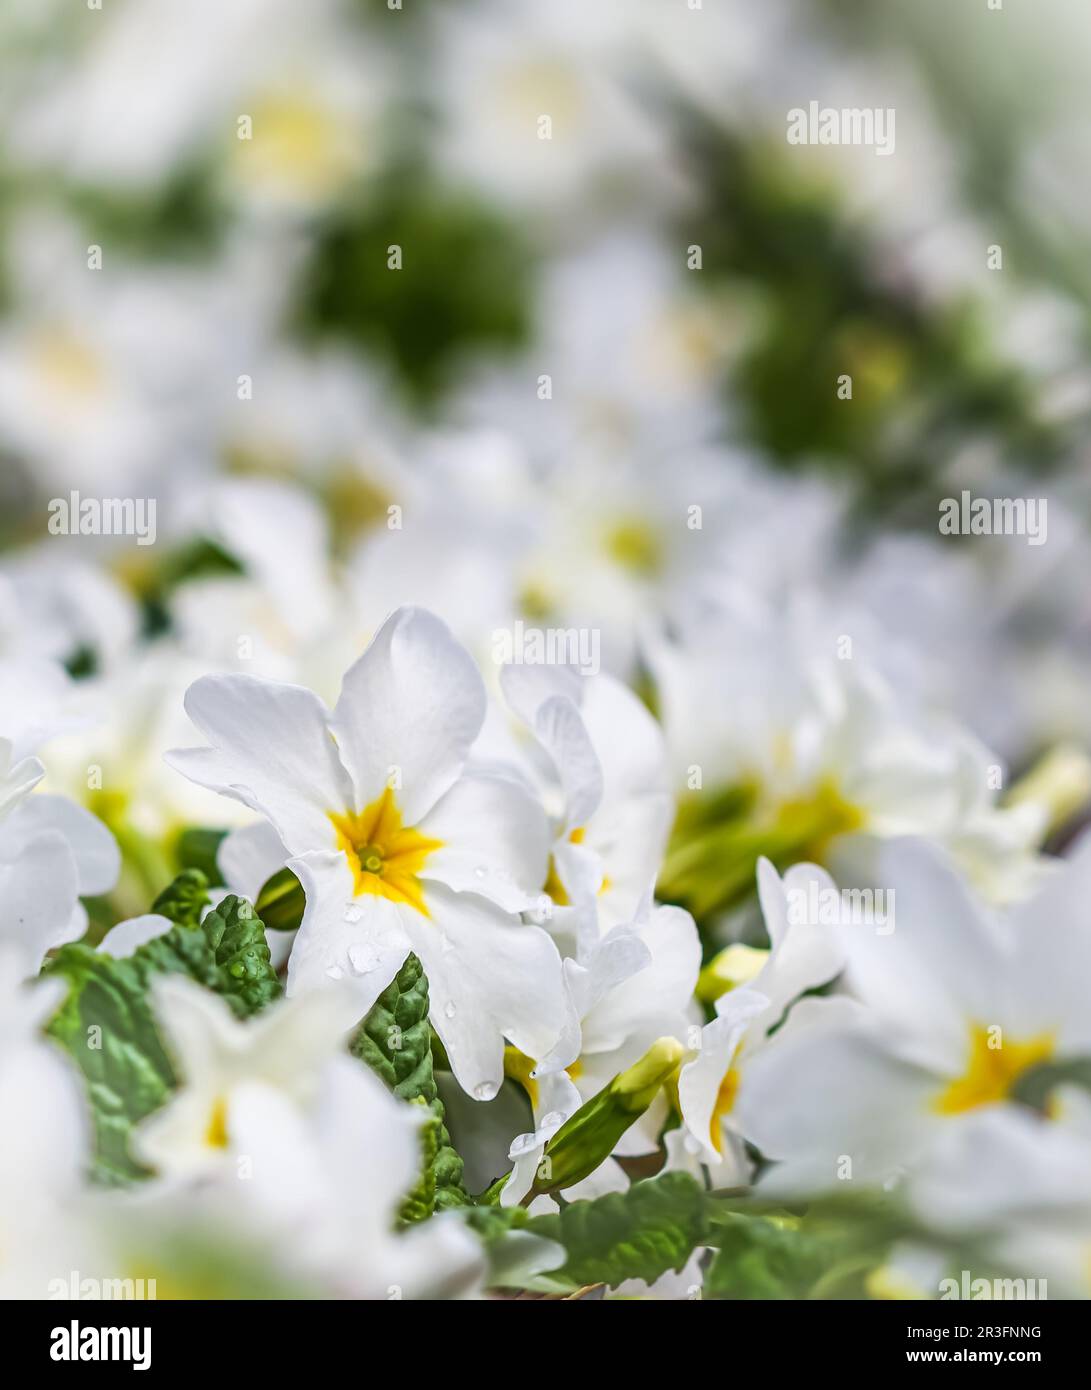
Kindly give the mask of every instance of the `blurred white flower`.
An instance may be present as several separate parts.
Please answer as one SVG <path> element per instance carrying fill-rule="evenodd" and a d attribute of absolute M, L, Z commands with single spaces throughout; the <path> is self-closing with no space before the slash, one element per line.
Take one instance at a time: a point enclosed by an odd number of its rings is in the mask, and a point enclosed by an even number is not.
<path fill-rule="evenodd" d="M 1039 1063 L 1085 1054 L 1091 1046 L 1091 1025 L 1083 1002 L 1091 965 L 1091 937 L 1083 916 L 1091 867 L 1091 844 L 1086 844 L 1028 900 L 998 915 L 980 903 L 941 852 L 922 841 L 902 840 L 885 845 L 879 860 L 880 881 L 897 896 L 896 930 L 885 935 L 860 927 L 845 931 L 848 961 L 844 983 L 852 996 L 835 1025 L 811 1034 L 792 1028 L 799 1007 L 753 1065 L 750 1104 L 739 1119 L 746 1134 L 768 1158 L 786 1160 L 778 1182 L 833 1187 L 847 1161 L 855 1180 L 882 1180 L 907 1167 L 966 1114 L 1008 1104 L 1020 1079 Z"/>
<path fill-rule="evenodd" d="M 222 998 L 184 978 L 167 976 L 154 984 L 153 1002 L 180 1085 L 163 1107 L 144 1120 L 134 1134 L 133 1151 L 163 1178 L 187 1178 L 235 1164 L 248 1153 L 240 1144 L 235 1128 L 239 1110 L 261 1092 L 270 1090 L 304 1108 L 313 1095 L 321 1067 L 342 1047 L 358 1015 L 353 1002 L 338 990 L 276 1003 L 254 1018 L 240 1022 Z"/>

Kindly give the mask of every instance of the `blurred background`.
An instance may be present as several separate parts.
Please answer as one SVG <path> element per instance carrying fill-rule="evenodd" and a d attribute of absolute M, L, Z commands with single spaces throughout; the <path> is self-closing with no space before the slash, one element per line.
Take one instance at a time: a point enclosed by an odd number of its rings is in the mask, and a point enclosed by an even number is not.
<path fill-rule="evenodd" d="M 623 0 L 443 0 L 189 0 L 7 0 L 0 28 L 0 659 L 60 661 L 107 718 L 94 733 L 48 749 L 51 778 L 78 791 L 119 835 L 129 875 L 112 910 L 140 911 L 171 869 L 172 835 L 183 825 L 223 823 L 224 805 L 162 770 L 161 749 L 189 741 L 179 701 L 194 673 L 225 666 L 303 681 L 326 694 L 387 612 L 403 602 L 426 602 L 487 662 L 492 632 L 516 619 L 600 628 L 603 666 L 641 685 L 648 632 L 689 628 L 723 607 L 792 614 L 815 643 L 846 633 L 906 697 L 957 716 L 1017 772 L 1054 746 L 1091 739 L 1088 416 L 1091 411 L 1091 228 L 1083 155 L 1091 122 L 1091 14 L 1083 0 Z M 940 535 L 938 505 L 966 488 L 976 496 L 1048 498 L 1048 541 Z M 809 104 L 895 109 L 896 149 L 789 144 L 786 113 Z M 156 538 L 48 534 L 49 502 L 79 496 L 155 500 Z"/>

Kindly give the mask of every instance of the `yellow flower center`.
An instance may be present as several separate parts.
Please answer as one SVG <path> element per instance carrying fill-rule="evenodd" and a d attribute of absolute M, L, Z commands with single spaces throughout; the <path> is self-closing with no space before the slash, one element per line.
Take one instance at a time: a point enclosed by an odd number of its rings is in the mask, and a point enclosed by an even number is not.
<path fill-rule="evenodd" d="M 276 183 L 308 195 L 324 195 L 336 189 L 338 182 L 350 173 L 357 158 L 360 138 L 349 119 L 323 103 L 321 96 L 302 90 L 294 92 L 272 92 L 252 103 L 252 139 L 239 142 L 235 153 L 241 171 L 256 183 Z"/>
<path fill-rule="evenodd" d="M 218 1097 L 213 1106 L 205 1136 L 205 1142 L 208 1147 L 224 1149 L 228 1147 L 229 1139 L 227 1125 L 227 1105 L 224 1097 Z"/>
<path fill-rule="evenodd" d="M 737 1097 L 740 1081 L 740 1073 L 733 1065 L 723 1077 L 713 1109 L 710 1125 L 710 1141 L 715 1150 L 722 1155 L 723 1151 L 722 1120 L 731 1113 Z"/>
<path fill-rule="evenodd" d="M 1055 1050 L 1052 1034 L 1043 1034 L 1025 1041 L 1006 1040 L 999 1029 L 974 1024 L 971 1028 L 968 1064 L 964 1075 L 948 1084 L 933 1103 L 933 1109 L 940 1114 L 952 1115 L 1007 1099 L 1019 1078 L 1032 1067 L 1049 1059 Z"/>
<path fill-rule="evenodd" d="M 90 398 L 100 391 L 104 384 L 104 374 L 99 357 L 90 346 L 63 330 L 54 330 L 45 334 L 35 346 L 35 359 L 41 376 L 51 390 L 68 398 Z"/>
<path fill-rule="evenodd" d="M 547 876 L 542 890 L 552 899 L 555 906 L 563 907 L 572 905 L 564 885 L 560 878 L 554 858 L 551 854 L 548 866 Z M 585 827 L 576 827 L 568 835 L 569 842 L 578 845 L 583 843 L 586 832 Z M 598 890 L 598 896 L 605 894 L 612 886 L 612 880 L 605 874 Z"/>
<path fill-rule="evenodd" d="M 426 917 L 430 916 L 424 897 L 419 875 L 431 853 L 442 847 L 443 841 L 426 837 L 414 828 L 402 826 L 402 814 L 392 791 L 388 788 L 378 799 L 358 813 L 328 813 L 337 835 L 337 847 L 347 855 L 354 879 L 354 891 L 357 896 L 368 893 L 411 906 Z"/>
<path fill-rule="evenodd" d="M 651 578 L 661 573 L 665 559 L 662 539 L 650 523 L 640 518 L 622 519 L 608 530 L 605 539 L 607 553 L 620 567 L 637 576 Z"/>

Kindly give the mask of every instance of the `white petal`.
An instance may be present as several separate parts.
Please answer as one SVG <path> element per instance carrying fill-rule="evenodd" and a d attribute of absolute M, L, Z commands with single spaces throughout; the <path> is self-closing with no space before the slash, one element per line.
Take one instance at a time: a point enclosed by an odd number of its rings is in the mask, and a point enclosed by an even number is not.
<path fill-rule="evenodd" d="M 483 681 L 473 660 L 440 619 L 423 609 L 402 608 L 389 617 L 358 661 L 346 672 L 331 724 L 354 785 L 358 809 L 377 799 L 397 773 L 398 799 L 406 825 L 416 825 L 458 778 L 484 720 L 486 699 Z"/>
<path fill-rule="evenodd" d="M 208 739 L 212 747 L 176 750 L 165 755 L 168 763 L 191 780 L 229 796 L 270 819 L 285 845 L 295 854 L 334 846 L 336 837 L 328 812 L 348 809 L 352 795 L 329 728 L 327 711 L 315 694 L 301 687 L 240 675 L 208 675 L 197 680 L 186 693 L 185 707 L 194 724 Z"/>
<path fill-rule="evenodd" d="M 44 830 L 55 830 L 64 837 L 76 861 L 80 896 L 106 893 L 116 885 L 121 863 L 120 852 L 113 835 L 103 822 L 86 809 L 64 796 L 40 793 L 23 801 L 12 813 L 5 824 L 5 841 L 10 836 L 19 838 L 24 843 Z"/>
<path fill-rule="evenodd" d="M 2 836 L 0 843 L 0 868 L 0 934 L 19 949 L 30 973 L 36 973 L 47 950 L 70 940 L 74 913 L 78 903 L 78 876 L 75 861 L 65 839 L 55 831 L 46 831 L 26 842 L 19 842 L 17 859 L 7 859 Z"/>
<path fill-rule="evenodd" d="M 717 1165 L 723 1160 L 711 1141 L 710 1130 L 721 1085 L 732 1065 L 739 1045 L 751 1021 L 768 1007 L 768 999 L 746 987 L 729 992 L 730 1007 L 702 1029 L 700 1050 L 695 1058 L 683 1067 L 679 1076 L 678 1091 L 684 1123 L 691 1136 L 700 1145 L 705 1161 Z"/>
<path fill-rule="evenodd" d="M 641 700 L 628 686 L 608 675 L 601 675 L 584 681 L 580 711 L 602 769 L 606 796 L 611 802 L 649 793 L 666 793 L 669 789 L 665 740 L 661 727 Z"/>
<path fill-rule="evenodd" d="M 683 1026 L 687 1007 L 692 997 L 700 969 L 701 947 L 696 925 L 688 912 L 680 908 L 661 906 L 653 911 L 648 922 L 638 929 L 639 938 L 651 956 L 648 967 L 612 988 L 584 1018 L 584 1048 L 590 1052 L 619 1047 L 626 1038 L 671 1035 Z"/>
<path fill-rule="evenodd" d="M 765 965 L 751 984 L 771 1000 L 766 1023 L 770 1027 L 780 1019 L 790 1003 L 808 990 L 829 982 L 843 970 L 846 953 L 843 928 L 810 921 L 808 914 L 790 913 L 791 894 L 803 895 L 796 900 L 807 904 L 811 884 L 819 892 L 839 892 L 827 872 L 813 864 L 792 865 L 782 880 L 768 859 L 759 861 L 757 875 L 760 904 L 771 943 L 771 950 Z M 868 927 L 850 928 L 866 932 Z"/>
<path fill-rule="evenodd" d="M 522 785 L 501 777 L 474 773 L 461 777 L 418 825 L 421 834 L 443 841 L 443 847 L 430 853 L 421 871 L 421 878 L 440 882 L 457 891 L 469 891 L 485 896 L 512 913 L 530 908 L 540 898 L 547 871 L 549 848 L 549 829 L 542 807 Z"/>
<path fill-rule="evenodd" d="M 846 984 L 886 1025 L 918 1036 L 927 1047 L 927 1055 L 940 1070 L 949 1064 L 956 1075 L 968 1044 L 969 1023 L 995 1020 L 1009 993 L 1010 967 L 1004 940 L 995 921 L 975 899 L 946 856 L 934 846 L 918 840 L 896 840 L 883 844 L 876 861 L 876 885 L 893 894 L 895 930 L 882 936 L 872 928 L 851 928 L 845 933 L 848 950 Z"/>
<path fill-rule="evenodd" d="M 231 892 L 254 902 L 264 884 L 284 866 L 290 856 L 273 826 L 264 820 L 231 830 L 220 843 L 217 853 L 217 862 L 225 884 Z"/>
<path fill-rule="evenodd" d="M 118 923 L 105 934 L 98 948 L 105 954 L 117 958 L 123 958 L 132 955 L 139 947 L 172 929 L 172 920 L 158 914 L 144 914 Z"/>
<path fill-rule="evenodd" d="M 27 757 L 17 762 L 13 760 L 13 743 L 8 739 L 0 737 L 0 819 L 13 809 L 45 775 L 44 765 L 35 757 Z"/>
<path fill-rule="evenodd" d="M 568 1016 L 559 955 L 550 937 L 537 927 L 523 925 L 483 899 L 470 894 L 456 894 L 438 885 L 429 885 L 426 896 L 433 920 L 420 917 L 406 927 L 429 981 L 432 1023 L 445 1046 L 460 1086 L 479 1100 L 494 1098 L 503 1079 L 503 1050 L 505 1037 L 531 1059 L 543 1058 L 557 1042 Z"/>
<path fill-rule="evenodd" d="M 748 1059 L 736 1106 L 735 1123 L 767 1158 L 785 1162 L 785 1171 L 777 1179 L 786 1189 L 823 1191 L 837 1186 L 847 1158 L 853 1180 L 881 1180 L 912 1160 L 936 1125 L 926 1108 L 927 1097 L 936 1091 L 935 1075 L 892 1054 L 851 1008 L 851 1002 L 808 998 L 795 1005 L 785 1026 Z"/>

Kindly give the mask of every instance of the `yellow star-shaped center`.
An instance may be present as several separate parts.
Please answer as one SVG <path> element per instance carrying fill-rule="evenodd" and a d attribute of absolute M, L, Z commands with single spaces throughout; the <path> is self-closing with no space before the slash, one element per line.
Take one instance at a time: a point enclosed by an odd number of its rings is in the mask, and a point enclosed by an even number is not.
<path fill-rule="evenodd" d="M 419 876 L 429 856 L 444 845 L 441 840 L 427 837 L 414 828 L 405 826 L 393 791 L 387 789 L 379 798 L 359 812 L 328 813 L 337 835 L 337 846 L 346 855 L 353 873 L 354 891 L 357 896 L 368 893 L 411 906 L 426 917 L 430 917 Z"/>
<path fill-rule="evenodd" d="M 998 1028 L 989 1028 L 976 1024 L 971 1027 L 968 1061 L 965 1073 L 948 1084 L 933 1103 L 934 1110 L 945 1115 L 959 1114 L 983 1105 L 1000 1102 L 1007 1099 L 1019 1078 L 1032 1067 L 1049 1059 L 1055 1049 L 1052 1034 L 1043 1034 L 1023 1041 L 1006 1039 Z"/>

